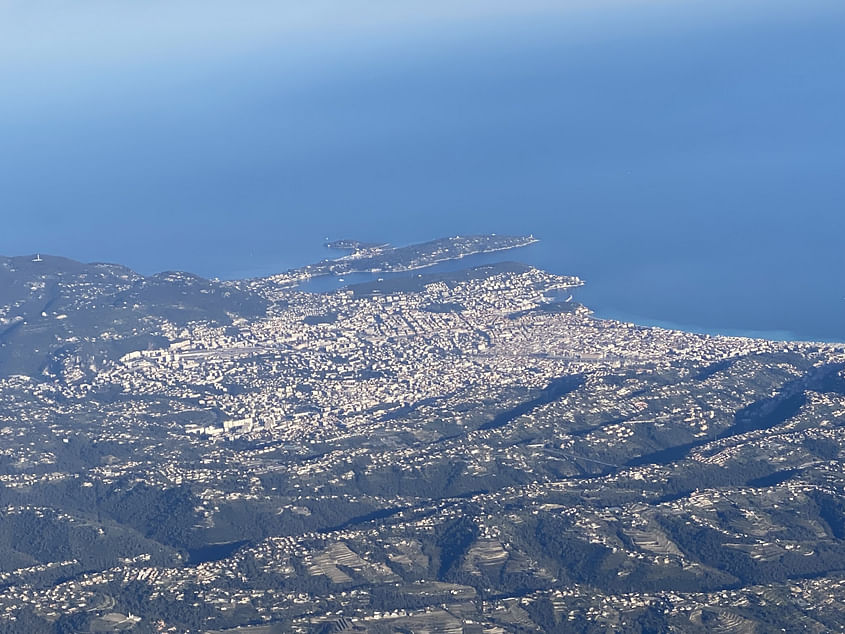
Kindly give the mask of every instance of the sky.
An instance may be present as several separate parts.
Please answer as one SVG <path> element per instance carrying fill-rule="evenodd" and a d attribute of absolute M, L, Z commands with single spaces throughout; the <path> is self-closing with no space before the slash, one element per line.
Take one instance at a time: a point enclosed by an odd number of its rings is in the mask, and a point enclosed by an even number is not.
<path fill-rule="evenodd" d="M 498 0 L 439 0 L 400 2 L 388 0 L 312 0 L 305 2 L 206 0 L 155 0 L 139 3 L 92 0 L 85 2 L 26 0 L 4 0 L 0 2 L 0 68 L 5 76 L 6 106 L 30 107 L 37 98 L 69 99 L 89 97 L 103 78 L 149 70 L 178 72 L 186 64 L 193 75 L 241 56 L 271 53 L 292 72 L 318 73 L 351 58 L 418 54 L 417 46 L 436 46 L 485 35 L 488 30 L 506 27 L 512 32 L 533 28 L 538 22 L 552 21 L 562 28 L 561 35 L 571 39 L 611 37 L 621 30 L 674 28 L 718 22 L 736 24 L 752 21 L 795 19 L 837 11 L 836 3 L 812 1 L 807 3 L 749 0 L 741 3 L 667 0 L 523 0 L 517 3 Z"/>

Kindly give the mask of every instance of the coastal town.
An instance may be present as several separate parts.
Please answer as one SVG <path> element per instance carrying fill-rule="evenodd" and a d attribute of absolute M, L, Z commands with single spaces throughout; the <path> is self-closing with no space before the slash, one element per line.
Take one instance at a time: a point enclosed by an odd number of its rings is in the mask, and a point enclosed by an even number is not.
<path fill-rule="evenodd" d="M 845 626 L 845 507 L 841 447 L 845 437 L 845 345 L 703 335 L 599 319 L 575 299 L 583 280 L 508 261 L 439 273 L 426 270 L 434 262 L 531 243 L 529 238 L 451 238 L 414 251 L 413 261 L 387 247 L 346 241 L 337 245 L 366 260 L 374 279 L 321 294 L 297 286 L 313 274 L 346 275 L 349 257 L 264 278 L 218 282 L 175 273 L 147 279 L 120 267 L 6 260 L 0 273 L 3 329 L 0 333 L 0 498 L 4 556 L 0 568 L 0 617 L 15 631 L 68 627 L 62 631 L 419 632 L 646 631 L 757 631 L 764 616 L 790 631 L 831 631 Z"/>

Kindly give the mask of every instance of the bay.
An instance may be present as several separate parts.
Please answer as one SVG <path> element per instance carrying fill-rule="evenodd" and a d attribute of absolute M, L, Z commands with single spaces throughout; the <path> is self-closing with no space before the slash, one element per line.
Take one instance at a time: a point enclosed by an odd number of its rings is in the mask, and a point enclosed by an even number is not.
<path fill-rule="evenodd" d="M 755 333 L 781 338 L 845 340 L 845 82 L 841 82 L 841 60 L 845 58 L 845 8 L 817 0 L 796 7 L 779 1 L 736 16 L 721 2 L 721 13 L 665 5 L 644 15 L 641 6 L 606 14 L 459 25 L 317 52 L 294 60 L 274 44 L 205 62 L 152 58 L 135 66 L 77 73 L 70 84 L 54 69 L 33 71 L 31 90 L 20 73 L 6 72 L 0 110 L 0 165 L 1 253 L 53 253 L 90 261 L 118 261 L 145 273 L 177 268 L 224 279 L 277 272 L 326 257 L 323 239 L 345 237 L 402 244 L 462 233 L 534 233 L 542 242 L 504 257 L 587 280 L 577 298 L 603 316 L 712 332 Z"/>

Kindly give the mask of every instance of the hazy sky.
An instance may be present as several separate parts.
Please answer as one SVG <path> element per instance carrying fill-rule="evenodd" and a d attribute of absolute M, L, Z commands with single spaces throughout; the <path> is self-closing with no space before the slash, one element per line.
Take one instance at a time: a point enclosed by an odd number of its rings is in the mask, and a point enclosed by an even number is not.
<path fill-rule="evenodd" d="M 4 3 L 3 20 L 0 24 L 0 59 L 5 67 L 34 64 L 67 65 L 82 62 L 104 66 L 141 59 L 150 60 L 172 56 L 187 57 L 218 56 L 271 43 L 292 46 L 339 46 L 354 38 L 390 38 L 406 36 L 409 32 L 447 28 L 457 23 L 583 11 L 585 6 L 602 7 L 619 4 L 610 0 L 555 2 L 527 0 L 517 3 L 493 0 L 460 2 L 433 0 L 425 2 L 311 0 L 307 2 L 192 0 L 167 0 L 140 2 L 88 1 L 84 3 L 24 1 Z"/>
<path fill-rule="evenodd" d="M 431 0 L 421 1 L 371 0 L 317 0 L 281 2 L 277 0 L 148 0 L 144 2 L 119 2 L 112 0 L 63 1 L 0 0 L 0 67 L 8 71 L 45 67 L 68 68 L 78 64 L 77 71 L 132 63 L 176 59 L 214 58 L 269 45 L 290 49 L 300 48 L 347 49 L 350 43 L 387 41 L 397 43 L 413 36 L 447 34 L 451 29 L 466 38 L 467 26 L 506 22 L 515 26 L 520 20 L 563 19 L 582 25 L 588 33 L 621 25 L 631 29 L 637 22 L 652 27 L 684 17 L 689 21 L 779 19 L 786 14 L 803 15 L 837 9 L 835 1 L 801 3 L 778 0 L 746 0 L 739 2 L 692 0 L 522 0 L 518 2 L 499 0 Z"/>
<path fill-rule="evenodd" d="M 833 0 L 814 0 L 800 3 L 787 0 L 591 0 L 435 0 L 399 2 L 392 0 L 318 0 L 298 1 L 150 0 L 145 2 L 0 0 L 0 115 L 30 120 L 62 114 L 62 109 L 92 102 L 105 109 L 112 98 L 131 106 L 130 95 L 145 90 L 147 81 L 155 90 L 177 89 L 204 81 L 228 67 L 265 64 L 291 85 L 314 83 L 323 73 L 333 76 L 353 63 L 391 63 L 403 58 L 410 60 L 463 46 L 471 49 L 474 40 L 500 37 L 504 57 L 512 39 L 530 39 L 532 30 L 555 27 L 561 40 L 599 45 L 639 31 L 653 32 L 661 40 L 675 32 L 720 27 L 735 29 L 746 23 L 804 21 L 825 12 L 842 16 L 842 4 Z"/>

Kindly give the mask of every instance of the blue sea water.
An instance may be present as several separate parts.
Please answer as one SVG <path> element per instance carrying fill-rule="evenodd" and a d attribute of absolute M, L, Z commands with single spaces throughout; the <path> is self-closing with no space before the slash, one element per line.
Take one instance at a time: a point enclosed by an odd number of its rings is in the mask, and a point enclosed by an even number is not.
<path fill-rule="evenodd" d="M 602 316 L 715 332 L 766 334 L 781 338 L 845 340 L 845 80 L 845 5 L 821 0 L 802 2 L 633 2 L 582 10 L 447 22 L 294 45 L 270 38 L 222 52 L 170 49 L 155 55 L 155 42 L 116 62 L 81 48 L 20 60 L 0 59 L 0 254 L 53 253 L 85 260 L 122 262 L 144 273 L 179 268 L 221 278 L 273 273 L 331 255 L 322 246 L 325 237 L 408 243 L 459 233 L 534 233 L 542 242 L 506 256 L 587 280 L 578 297 Z"/>

